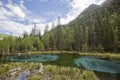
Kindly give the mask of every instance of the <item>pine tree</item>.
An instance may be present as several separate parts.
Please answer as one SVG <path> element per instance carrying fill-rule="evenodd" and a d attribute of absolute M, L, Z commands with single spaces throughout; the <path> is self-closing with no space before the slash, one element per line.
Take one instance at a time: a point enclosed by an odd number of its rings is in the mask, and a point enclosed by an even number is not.
<path fill-rule="evenodd" d="M 64 49 L 64 45 L 63 34 L 63 30 L 64 32 L 62 25 L 60 23 L 60 18 L 58 16 L 58 25 L 56 29 L 56 40 L 57 38 L 56 43 L 57 50 L 61 50 L 60 51 Z"/>

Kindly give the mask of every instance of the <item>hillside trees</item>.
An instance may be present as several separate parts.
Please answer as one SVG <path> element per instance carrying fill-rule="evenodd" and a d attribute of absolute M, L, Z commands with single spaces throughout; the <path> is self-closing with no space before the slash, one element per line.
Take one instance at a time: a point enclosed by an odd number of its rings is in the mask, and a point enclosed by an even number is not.
<path fill-rule="evenodd" d="M 80 51 L 80 39 L 81 41 L 80 36 L 81 38 L 80 33 L 80 27 L 76 25 L 74 27 L 74 48 L 76 51 Z"/>
<path fill-rule="evenodd" d="M 65 49 L 65 50 L 69 50 L 69 51 L 73 50 L 74 37 L 74 30 L 71 28 L 66 27 L 64 36 L 64 40 L 65 44 L 64 43 Z"/>
<path fill-rule="evenodd" d="M 56 36 L 56 29 L 55 31 L 56 28 L 54 22 L 52 23 L 52 27 L 50 35 L 50 43 L 51 47 L 53 50 L 57 50 L 56 43 L 56 39 L 57 41 Z"/>
<path fill-rule="evenodd" d="M 12 52 L 20 51 L 21 52 L 46 50 L 56 50 L 61 51 L 65 50 L 70 51 L 70 50 L 82 52 L 110 52 L 119 53 L 120 51 L 120 9 L 118 3 L 120 3 L 120 1 L 118 0 L 113 0 L 113 2 L 103 4 L 101 7 L 94 5 L 92 7 L 88 8 L 74 20 L 69 23 L 65 25 L 61 25 L 60 20 L 60 18 L 58 18 L 58 22 L 56 27 L 53 22 L 52 27 L 52 28 L 50 31 L 48 24 L 45 28 L 44 33 L 42 36 L 40 30 L 37 28 L 40 27 L 35 24 L 31 32 L 29 36 L 29 34 L 25 32 L 23 36 L 24 37 L 6 37 L 2 40 L 0 40 L 0 50 L 2 54 L 5 50 L 7 53 Z M 97 8 L 94 8 L 95 7 Z"/>
<path fill-rule="evenodd" d="M 119 52 L 118 51 L 120 48 L 119 44 L 120 46 L 120 42 L 119 37 L 120 39 L 119 32 L 120 34 L 119 30 L 120 32 L 119 27 L 120 25 L 118 21 L 120 20 L 120 18 L 117 16 L 120 16 L 120 15 L 115 13 L 111 15 L 110 20 L 111 31 L 112 35 L 111 34 L 112 38 L 113 47 L 112 45 L 113 48 L 114 53 L 115 52 Z"/>
<path fill-rule="evenodd" d="M 49 42 L 50 44 L 49 36 L 50 38 L 50 35 L 48 29 L 48 27 L 50 26 L 46 25 L 44 32 L 43 38 L 42 39 L 44 46 L 45 49 L 49 49 L 50 47 Z"/>
<path fill-rule="evenodd" d="M 0 55 L 4 55 L 4 53 L 6 49 L 6 47 L 3 40 L 0 40 Z"/>

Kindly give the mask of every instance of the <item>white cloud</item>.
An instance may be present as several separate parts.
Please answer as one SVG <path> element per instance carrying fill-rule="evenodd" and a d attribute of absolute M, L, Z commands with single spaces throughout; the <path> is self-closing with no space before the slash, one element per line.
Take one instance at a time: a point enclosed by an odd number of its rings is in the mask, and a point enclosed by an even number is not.
<path fill-rule="evenodd" d="M 62 18 L 61 21 L 62 24 L 66 24 L 74 19 L 86 8 L 91 4 L 96 4 L 100 5 L 101 3 L 105 1 L 106 0 L 71 0 L 73 1 L 68 1 L 70 2 L 68 3 L 71 8 L 70 11 L 66 16 L 67 17 Z M 67 1 L 69 0 L 61 0 L 63 1 Z"/>
<path fill-rule="evenodd" d="M 96 0 L 96 3 L 99 5 L 105 1 L 107 0 Z"/>
<path fill-rule="evenodd" d="M 45 33 L 44 32 L 44 31 L 46 24 L 38 24 L 37 23 L 36 28 L 41 31 L 41 34 Z"/>
<path fill-rule="evenodd" d="M 42 34 L 44 30 L 43 29 L 44 24 L 40 23 L 42 20 L 43 19 L 39 19 L 31 16 L 30 14 L 33 14 L 29 11 L 28 11 L 24 5 L 24 1 L 22 0 L 21 0 L 19 5 L 15 4 L 13 4 L 11 0 L 10 0 L 7 2 L 9 3 L 5 5 L 0 7 L 0 30 L 5 32 L 2 33 L 7 34 L 11 34 L 15 36 L 21 36 L 25 31 L 29 33 L 31 32 L 33 25 L 34 27 L 33 23 L 39 23 L 40 26 L 43 26 L 38 28 L 43 31 L 42 32 Z M 18 21 L 24 21 L 22 22 L 27 21 L 28 21 L 28 24 L 25 24 Z M 30 16 L 27 15 L 29 14 Z"/>
<path fill-rule="evenodd" d="M 21 8 L 19 6 L 11 4 L 8 4 L 5 6 L 11 10 L 12 13 L 13 11 L 13 15 L 14 14 L 21 18 L 25 18 L 26 15 L 25 12 L 23 12 Z"/>
<path fill-rule="evenodd" d="M 8 20 L 4 21 L 0 21 L 0 27 L 3 28 L 3 29 L 13 33 L 17 36 L 21 36 L 23 33 L 25 31 L 29 33 L 30 33 L 31 30 L 33 25 L 26 25 L 12 21 L 6 21 Z"/>
<path fill-rule="evenodd" d="M 0 19 L 8 19 L 8 17 L 13 17 L 15 15 L 13 13 L 9 11 L 2 7 L 0 7 Z"/>
<path fill-rule="evenodd" d="M 41 24 L 44 22 L 45 22 L 45 20 L 36 18 L 32 19 L 30 19 L 28 20 L 32 23 Z"/>

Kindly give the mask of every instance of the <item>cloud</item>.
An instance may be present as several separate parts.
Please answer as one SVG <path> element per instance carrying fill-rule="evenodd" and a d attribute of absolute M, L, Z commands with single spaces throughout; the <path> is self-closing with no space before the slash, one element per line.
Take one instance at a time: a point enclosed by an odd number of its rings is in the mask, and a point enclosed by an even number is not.
<path fill-rule="evenodd" d="M 10 32 L 17 36 L 21 36 L 23 33 L 23 32 L 27 31 L 26 32 L 30 33 L 31 30 L 33 25 L 27 25 L 21 24 L 13 21 L 9 21 L 5 20 L 7 21 L 0 21 L 0 28 L 3 28 L 1 29 L 8 31 L 6 32 Z"/>
<path fill-rule="evenodd" d="M 11 12 L 21 18 L 25 18 L 26 15 L 24 11 L 22 11 L 22 10 L 19 6 L 11 4 L 7 4 L 6 6 L 9 10 L 10 9 Z"/>
<path fill-rule="evenodd" d="M 0 19 L 3 19 L 1 20 L 5 19 L 4 20 L 7 19 L 8 16 L 13 16 L 12 12 L 7 11 L 5 8 L 1 7 L 0 8 Z"/>
<path fill-rule="evenodd" d="M 99 5 L 105 1 L 106 0 L 59 0 L 69 6 L 70 10 L 65 16 L 66 17 L 61 17 L 60 21 L 61 25 L 62 23 L 63 25 L 68 23 L 73 20 L 86 8 L 91 4 L 95 4 Z M 57 24 L 57 20 L 58 22 L 57 18 L 53 21 L 56 27 Z M 51 29 L 51 26 L 52 22 L 49 22 L 48 24 Z M 51 14 L 50 12 L 49 16 Z M 55 12 L 54 13 L 55 15 Z M 58 17 L 58 16 L 57 15 L 57 17 Z"/>
<path fill-rule="evenodd" d="M 46 24 L 42 24 L 44 23 L 40 24 L 36 24 L 36 28 L 41 31 L 41 34 L 44 34 L 44 31 Z"/>
<path fill-rule="evenodd" d="M 105 1 L 106 0 L 73 0 L 68 2 L 69 7 L 71 8 L 69 13 L 63 18 L 61 18 L 61 22 L 62 24 L 66 24 L 73 20 L 74 19 L 86 8 L 91 4 L 98 4 L 99 5 Z M 63 1 L 67 1 L 69 0 L 60 0 Z"/>
<path fill-rule="evenodd" d="M 21 23 L 14 21 L 15 19 L 20 20 L 21 18 L 21 21 L 24 17 L 25 19 L 26 14 L 25 16 L 25 12 L 23 12 L 21 8 L 17 5 L 14 5 L 11 0 L 10 0 L 7 2 L 9 3 L 0 7 L 0 30 L 3 31 L 4 34 L 10 34 L 18 36 L 19 35 L 23 35 L 21 34 L 25 31 L 28 31 L 29 33 L 29 30 L 27 30 L 31 27 L 28 28 L 27 26 L 32 26 L 30 25 L 25 25 Z"/>
<path fill-rule="evenodd" d="M 25 1 L 21 0 L 19 4 L 12 4 L 14 3 L 10 0 L 9 0 L 7 4 L 3 6 L 0 6 L 0 33 L 9 34 L 16 36 L 23 36 L 21 35 L 25 32 L 30 33 L 32 29 L 33 26 L 34 28 L 34 24 L 37 23 L 43 27 L 41 28 L 40 26 L 39 29 L 42 30 L 42 34 L 43 32 L 43 28 L 44 24 L 40 23 L 42 22 L 42 19 L 39 19 L 31 16 L 31 14 L 33 14 L 31 11 L 27 10 L 25 6 L 24 7 L 24 2 Z M 0 3 L 2 4 L 1 0 Z"/>
<path fill-rule="evenodd" d="M 33 18 L 30 18 L 28 19 L 31 24 L 41 24 L 45 22 L 45 20 L 36 18 L 32 19 Z"/>
<path fill-rule="evenodd" d="M 99 5 L 105 1 L 107 0 L 96 0 L 96 3 Z"/>

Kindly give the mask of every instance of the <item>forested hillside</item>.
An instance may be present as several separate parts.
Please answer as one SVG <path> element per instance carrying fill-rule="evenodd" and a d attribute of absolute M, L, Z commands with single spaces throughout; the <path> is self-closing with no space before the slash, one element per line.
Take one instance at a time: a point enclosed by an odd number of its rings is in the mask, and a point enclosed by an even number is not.
<path fill-rule="evenodd" d="M 47 33 L 47 31 L 43 37 L 47 36 L 51 36 L 49 37 L 45 37 L 48 39 L 47 43 L 45 42 L 48 45 L 44 47 L 47 47 L 49 45 L 50 49 L 52 46 L 52 48 L 60 50 L 75 50 L 83 52 L 89 51 L 90 52 L 120 52 L 120 16 L 120 1 L 118 0 L 107 0 L 107 1 L 103 3 L 103 4 L 99 6 L 94 4 L 91 5 L 87 8 L 74 20 L 73 21 L 66 25 L 60 25 L 55 29 L 50 32 Z M 49 42 L 49 41 L 53 41 L 55 43 L 53 44 L 48 44 L 52 42 Z"/>
<path fill-rule="evenodd" d="M 11 52 L 15 52 L 22 51 L 20 52 L 31 51 L 49 50 L 53 50 L 66 51 L 64 50 L 71 51 L 90 52 L 112 52 L 119 53 L 120 51 L 120 0 L 108 0 L 99 6 L 94 4 L 91 5 L 82 12 L 77 18 L 66 25 L 61 25 L 60 22 L 60 18 L 58 18 L 58 27 L 54 26 L 54 23 L 53 23 L 51 31 L 48 31 L 48 27 L 47 25 L 45 31 L 44 35 L 41 35 L 40 31 L 36 30 L 36 27 L 33 28 L 31 34 L 29 35 L 26 33 L 24 33 L 23 38 L 19 37 L 20 38 L 9 36 L 11 37 L 6 37 L 2 40 L 0 40 L 0 49 L 1 53 L 3 52 L 7 52 L 7 53 Z"/>

